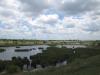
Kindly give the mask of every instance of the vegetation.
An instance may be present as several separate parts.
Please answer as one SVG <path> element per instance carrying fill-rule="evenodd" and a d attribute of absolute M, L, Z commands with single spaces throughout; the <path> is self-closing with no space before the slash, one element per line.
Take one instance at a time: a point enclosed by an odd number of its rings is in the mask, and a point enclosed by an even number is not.
<path fill-rule="evenodd" d="M 32 56 L 30 57 L 32 61 L 32 65 L 34 66 L 38 65 L 38 64 L 43 66 L 44 67 L 54 65 L 56 65 L 56 63 L 60 63 L 66 60 L 68 61 L 72 59 L 73 55 L 72 49 L 62 48 L 52 47 L 48 47 L 46 51 L 45 49 L 42 53 L 36 54 L 38 55 Z"/>
<path fill-rule="evenodd" d="M 13 57 L 12 60 L 12 64 L 17 66 L 22 70 L 23 70 L 23 66 L 26 65 L 28 66 L 30 63 L 27 57 L 24 57 L 23 59 L 19 57 L 15 58 L 17 57 Z"/>
<path fill-rule="evenodd" d="M 0 60 L 0 72 L 4 71 L 6 66 L 6 63 L 5 62 Z"/>
<path fill-rule="evenodd" d="M 26 57 L 22 59 L 23 58 L 18 57 L 14 57 L 13 56 L 12 61 L 4 61 L 0 60 L 0 72 L 6 71 L 8 73 L 14 73 L 19 72 L 23 70 L 23 66 L 26 65 L 28 66 L 30 62 L 29 61 Z"/>
<path fill-rule="evenodd" d="M 64 44 L 68 45 L 66 44 L 70 45 L 69 44 L 73 45 L 77 44 L 81 44 L 89 46 L 97 46 L 99 42 L 100 45 L 100 40 L 91 41 L 87 41 L 75 40 L 32 40 L 18 39 L 17 40 L 11 39 L 0 39 L 0 44 L 1 48 L 3 46 L 21 46 L 25 45 L 23 46 L 32 45 L 42 45 L 46 44 L 51 46 L 58 45 L 66 45 Z"/>
<path fill-rule="evenodd" d="M 47 50 L 43 50 L 43 53 L 40 53 L 34 56 L 32 56 L 30 57 L 32 61 L 31 66 L 32 64 L 32 67 L 36 68 L 36 65 L 41 65 L 44 69 L 33 72 L 32 71 L 30 72 L 25 72 L 25 73 L 23 72 L 17 75 L 100 75 L 100 49 L 98 48 L 83 48 L 69 49 L 64 47 L 60 48 L 54 47 L 54 46 L 52 47 L 48 47 Z M 23 65 L 27 65 L 28 66 L 30 64 L 28 59 L 26 57 L 22 59 L 23 58 L 17 57 L 19 58 L 14 57 L 13 56 L 12 61 L 8 62 L 6 62 L 6 66 L 4 62 L 5 61 L 0 61 L 0 70 L 1 72 L 5 70 L 7 70 L 7 72 L 9 72 L 5 74 L 3 75 L 10 75 L 12 74 L 7 74 L 10 73 L 20 72 L 18 71 L 23 70 Z M 69 63 L 65 66 L 55 67 L 57 63 L 60 63 L 66 60 L 67 60 L 68 62 Z M 49 67 L 47 66 L 53 66 L 50 68 L 46 68 L 44 67 Z M 75 53 L 72 52 L 75 51 Z M 10 66 L 7 66 L 8 65 Z"/>
<path fill-rule="evenodd" d="M 78 58 L 80 59 L 75 59 L 74 61 L 69 64 L 65 66 L 63 66 L 56 68 L 52 68 L 54 67 L 46 69 L 33 72 L 27 72 L 23 73 L 25 72 L 19 73 L 16 75 L 100 75 L 100 55 L 95 55 L 97 56 L 92 56 L 85 59 L 82 59 Z M 12 75 L 10 74 L 3 74 L 6 75 Z"/>
<path fill-rule="evenodd" d="M 1 48 L 3 46 L 21 46 L 34 45 L 39 45 L 43 44 L 43 41 L 41 40 L 19 40 L 21 39 L 16 40 L 12 40 L 8 39 L 9 40 L 5 39 L 1 39 L 3 40 L 0 40 L 0 44 Z"/>
<path fill-rule="evenodd" d="M 6 50 L 4 49 L 0 49 L 0 52 L 4 52 Z"/>
<path fill-rule="evenodd" d="M 100 53 L 100 49 L 98 48 L 78 48 L 74 49 L 76 51 L 75 56 L 75 58 L 79 58 L 84 59 L 92 56 L 99 55 Z"/>
<path fill-rule="evenodd" d="M 8 65 L 6 69 L 7 73 L 11 73 L 9 74 L 13 73 L 20 72 L 20 68 L 18 66 L 14 65 L 9 65 L 9 67 Z"/>

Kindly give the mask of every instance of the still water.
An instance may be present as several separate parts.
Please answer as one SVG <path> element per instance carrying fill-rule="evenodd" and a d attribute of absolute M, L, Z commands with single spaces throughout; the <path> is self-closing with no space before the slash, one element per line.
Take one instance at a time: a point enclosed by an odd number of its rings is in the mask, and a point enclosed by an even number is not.
<path fill-rule="evenodd" d="M 30 58 L 31 55 L 35 55 L 35 54 L 43 52 L 41 51 L 43 50 L 38 48 L 43 48 L 44 50 L 48 47 L 50 46 L 46 45 L 36 45 L 34 46 L 20 46 L 20 48 L 12 47 L 0 47 L 1 48 L 5 49 L 5 51 L 0 53 L 0 60 L 11 60 L 13 56 L 14 57 L 19 57 L 24 58 L 25 57 Z M 82 47 L 86 47 L 82 45 L 63 45 L 68 48 L 72 48 L 75 47 L 73 48 Z M 22 51 L 18 52 L 14 51 L 17 49 L 33 49 L 30 51 Z M 56 46 L 59 47 L 63 47 L 60 45 Z"/>

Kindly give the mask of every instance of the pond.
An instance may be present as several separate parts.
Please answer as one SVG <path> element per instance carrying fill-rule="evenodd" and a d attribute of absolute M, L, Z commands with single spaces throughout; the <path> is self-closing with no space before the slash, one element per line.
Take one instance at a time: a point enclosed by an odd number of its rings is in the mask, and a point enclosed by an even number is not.
<path fill-rule="evenodd" d="M 0 53 L 0 60 L 11 60 L 13 56 L 14 57 L 19 57 L 24 58 L 25 57 L 30 58 L 31 55 L 35 55 L 35 54 L 43 52 L 41 51 L 43 50 L 38 48 L 41 47 L 42 49 L 42 46 L 44 50 L 45 49 L 49 46 L 45 45 L 38 45 L 36 46 L 20 46 L 20 48 L 16 47 L 0 47 L 1 48 L 5 49 L 5 51 Z M 30 51 L 18 51 L 18 52 L 14 50 L 18 49 L 20 50 L 21 49 L 33 49 Z"/>
<path fill-rule="evenodd" d="M 0 52 L 0 60 L 11 60 L 13 56 L 14 57 L 21 57 L 22 58 L 27 57 L 29 59 L 31 55 L 35 55 L 35 54 L 43 52 L 42 51 L 43 48 L 44 50 L 48 47 L 50 46 L 46 45 L 35 45 L 33 46 L 25 46 L 11 47 L 0 47 L 1 48 L 5 49 L 5 51 L 4 52 Z M 63 46 L 68 48 L 72 48 L 75 47 L 73 48 L 81 47 L 85 47 L 87 46 L 79 45 L 63 45 Z M 19 50 L 23 50 L 25 51 L 16 51 L 16 49 Z M 62 47 L 62 45 L 59 45 L 56 47 Z M 32 49 L 28 51 L 25 50 L 27 49 Z"/>

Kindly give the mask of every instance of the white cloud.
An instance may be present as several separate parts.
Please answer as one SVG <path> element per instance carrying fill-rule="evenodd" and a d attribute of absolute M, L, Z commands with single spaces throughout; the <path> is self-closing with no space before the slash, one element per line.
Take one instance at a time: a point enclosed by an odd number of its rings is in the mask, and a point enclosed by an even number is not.
<path fill-rule="evenodd" d="M 44 26 L 50 24 L 48 25 L 53 25 L 57 23 L 59 20 L 59 16 L 55 14 L 51 14 L 53 15 L 41 15 L 31 22 L 33 24 L 39 25 L 43 25 Z"/>
<path fill-rule="evenodd" d="M 98 0 L 86 0 L 88 1 L 80 0 L 1 0 L 0 3 L 0 38 L 15 38 L 38 39 L 100 39 L 99 36 L 100 38 L 99 32 L 100 34 L 100 1 Z"/>

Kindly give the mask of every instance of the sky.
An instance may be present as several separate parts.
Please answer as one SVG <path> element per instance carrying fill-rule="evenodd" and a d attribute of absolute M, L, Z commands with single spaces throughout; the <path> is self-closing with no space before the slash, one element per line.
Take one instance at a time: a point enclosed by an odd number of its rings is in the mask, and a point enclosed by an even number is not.
<path fill-rule="evenodd" d="M 100 0 L 0 0 L 0 39 L 32 39 L 51 40 L 72 40 L 76 39 L 81 40 L 100 40 Z"/>

